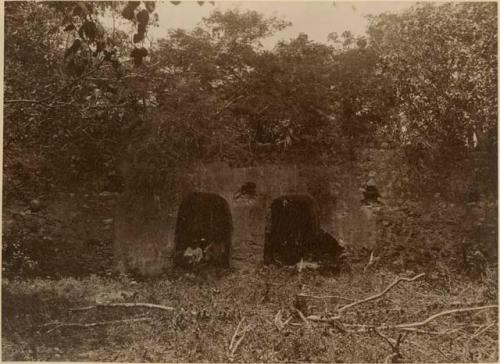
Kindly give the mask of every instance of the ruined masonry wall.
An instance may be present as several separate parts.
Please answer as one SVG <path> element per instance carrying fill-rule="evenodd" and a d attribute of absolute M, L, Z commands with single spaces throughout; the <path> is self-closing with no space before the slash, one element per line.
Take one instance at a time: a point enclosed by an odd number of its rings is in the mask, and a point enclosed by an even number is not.
<path fill-rule="evenodd" d="M 172 265 L 171 256 L 173 249 L 177 209 L 184 196 L 193 191 L 213 192 L 222 196 L 230 205 L 234 225 L 233 239 L 232 264 L 235 268 L 258 265 L 262 262 L 267 208 L 275 198 L 285 194 L 308 193 L 318 201 L 321 226 L 344 244 L 370 248 L 375 244 L 376 224 L 371 207 L 361 206 L 360 201 L 362 197 L 360 189 L 370 177 L 374 178 L 384 198 L 391 198 L 394 175 L 391 171 L 391 152 L 386 150 L 364 150 L 360 162 L 331 167 L 304 165 L 266 165 L 244 168 L 231 168 L 223 162 L 196 166 L 178 181 L 175 206 L 166 206 L 161 194 L 155 196 L 145 191 L 143 196 L 124 194 L 118 204 L 114 227 L 114 251 L 116 268 L 121 272 L 136 271 L 148 275 L 156 275 Z M 246 182 L 252 181 L 257 184 L 257 197 L 253 200 L 244 198 L 234 199 L 234 193 Z"/>

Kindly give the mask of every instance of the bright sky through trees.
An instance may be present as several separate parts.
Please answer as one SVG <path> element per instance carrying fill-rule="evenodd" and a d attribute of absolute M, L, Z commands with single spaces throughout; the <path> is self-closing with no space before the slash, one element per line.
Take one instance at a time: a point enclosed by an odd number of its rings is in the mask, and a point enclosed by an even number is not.
<path fill-rule="evenodd" d="M 168 2 L 157 3 L 157 10 L 160 21 L 160 27 L 150 29 L 150 35 L 156 39 L 165 36 L 168 29 L 173 28 L 191 29 L 213 10 L 218 8 L 222 10 L 233 8 L 238 8 L 242 10 L 255 10 L 267 16 L 276 16 L 292 22 L 292 26 L 266 40 L 264 44 L 269 47 L 275 44 L 277 40 L 295 38 L 300 32 L 308 34 L 310 39 L 326 43 L 328 33 L 335 32 L 340 34 L 347 29 L 357 35 L 361 35 L 365 33 L 367 22 L 365 15 L 371 14 L 375 15 L 386 11 L 395 12 L 405 9 L 414 4 L 413 2 L 345 2 L 319 1 L 217 1 L 214 6 L 207 3 L 200 7 L 196 1 L 185 1 L 176 6 Z"/>

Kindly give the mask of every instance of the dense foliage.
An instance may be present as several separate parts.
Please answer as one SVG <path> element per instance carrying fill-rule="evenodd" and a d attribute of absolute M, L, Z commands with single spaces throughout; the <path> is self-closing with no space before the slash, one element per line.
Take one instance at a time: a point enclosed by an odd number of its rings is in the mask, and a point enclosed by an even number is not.
<path fill-rule="evenodd" d="M 379 56 L 383 72 L 390 76 L 397 98 L 397 110 L 405 116 L 400 120 L 402 143 L 418 139 L 429 145 L 456 150 L 475 147 L 472 136 L 475 132 L 481 143 L 492 143 L 484 134 L 495 134 L 497 118 L 497 99 L 496 95 L 497 81 L 497 30 L 496 3 L 454 4 L 448 3 L 437 7 L 427 3 L 399 16 L 386 15 L 372 18 L 369 30 L 371 44 Z"/>
<path fill-rule="evenodd" d="M 6 153 L 22 148 L 40 160 L 37 165 L 46 167 L 46 178 L 57 164 L 71 167 L 63 177 L 80 181 L 101 176 L 117 166 L 116 154 L 125 149 L 130 140 L 136 138 L 145 149 L 154 148 L 153 153 L 172 160 L 173 165 L 200 158 L 223 159 L 239 164 L 253 163 L 261 158 L 272 159 L 322 158 L 331 161 L 332 155 L 353 157 L 353 148 L 374 141 L 389 141 L 393 146 L 411 149 L 415 155 L 423 148 L 437 155 L 462 156 L 478 147 L 496 154 L 496 64 L 497 58 L 496 3 L 419 5 L 399 15 L 385 14 L 371 18 L 367 37 L 355 37 L 349 32 L 329 36 L 333 44 L 322 44 L 309 40 L 306 34 L 278 43 L 273 50 L 263 50 L 260 40 L 286 27 L 287 23 L 275 18 L 267 19 L 255 12 L 215 11 L 192 31 L 172 30 L 166 38 L 146 50 L 144 40 L 154 3 L 129 2 L 123 9 L 113 3 L 45 3 L 6 3 L 6 57 L 5 108 Z M 104 17 L 123 17 L 136 23 L 133 36 L 116 29 L 105 29 L 98 20 Z M 155 138 L 144 144 L 144 133 Z M 6 180 L 8 186 L 15 186 L 16 181 Z"/>
<path fill-rule="evenodd" d="M 392 136 L 400 146 L 405 148 L 414 165 L 433 167 L 431 172 L 438 171 L 438 175 L 427 173 L 430 182 L 452 170 L 458 170 L 464 167 L 473 171 L 479 167 L 473 178 L 475 184 L 486 178 L 494 189 L 496 184 L 497 132 L 497 3 L 454 4 L 448 3 L 437 6 L 425 3 L 399 15 L 386 14 L 372 18 L 368 31 L 372 47 L 379 56 L 380 69 L 389 79 L 397 100 L 390 128 Z M 480 151 L 482 161 L 469 159 Z"/>

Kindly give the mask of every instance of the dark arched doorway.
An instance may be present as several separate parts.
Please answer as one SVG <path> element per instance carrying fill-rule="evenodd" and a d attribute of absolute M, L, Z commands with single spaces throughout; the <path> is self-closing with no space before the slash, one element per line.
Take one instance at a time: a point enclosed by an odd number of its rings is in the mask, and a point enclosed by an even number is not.
<path fill-rule="evenodd" d="M 264 249 L 264 264 L 277 263 L 281 263 L 287 265 L 291 265 L 295 264 L 301 260 L 314 244 L 320 228 L 319 226 L 318 209 L 315 201 L 310 195 L 285 195 L 276 199 L 271 203 L 270 210 L 270 217 L 267 222 L 266 233 L 266 237 Z"/>
<path fill-rule="evenodd" d="M 188 266 L 198 264 L 205 264 L 225 267 L 229 267 L 230 263 L 232 232 L 232 219 L 229 206 L 225 199 L 216 194 L 197 192 L 191 194 L 184 198 L 179 208 L 175 233 L 175 253 L 174 262 L 178 265 Z"/>

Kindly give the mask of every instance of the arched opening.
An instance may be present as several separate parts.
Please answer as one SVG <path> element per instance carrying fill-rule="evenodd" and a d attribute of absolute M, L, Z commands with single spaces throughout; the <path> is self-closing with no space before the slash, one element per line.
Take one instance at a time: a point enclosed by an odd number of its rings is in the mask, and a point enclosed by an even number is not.
<path fill-rule="evenodd" d="M 279 263 L 287 265 L 293 265 L 300 261 L 314 245 L 320 229 L 319 224 L 317 203 L 310 195 L 285 195 L 276 199 L 271 203 L 270 210 L 270 218 L 267 222 L 265 243 L 264 250 L 264 264 Z"/>
<path fill-rule="evenodd" d="M 225 199 L 216 194 L 197 192 L 191 194 L 184 198 L 179 208 L 177 219 L 175 234 L 175 251 L 174 260 L 175 264 L 183 266 L 209 265 L 229 267 L 230 263 L 232 232 L 232 219 L 229 206 Z"/>

